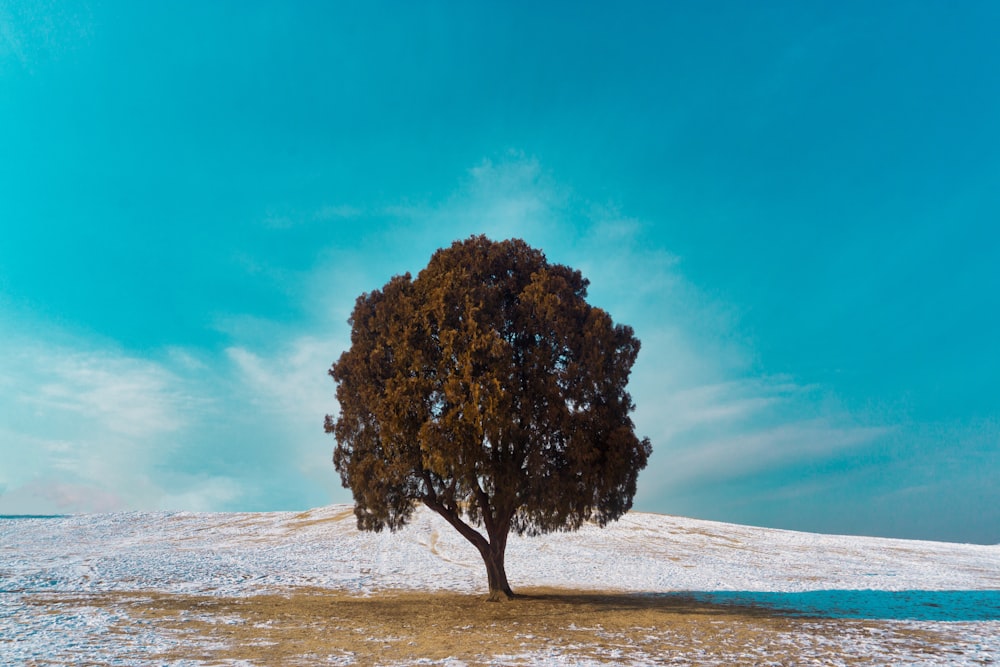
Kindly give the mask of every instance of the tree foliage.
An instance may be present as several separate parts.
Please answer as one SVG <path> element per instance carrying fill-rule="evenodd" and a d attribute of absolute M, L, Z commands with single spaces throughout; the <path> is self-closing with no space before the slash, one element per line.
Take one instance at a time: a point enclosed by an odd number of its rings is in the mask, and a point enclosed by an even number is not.
<path fill-rule="evenodd" d="M 607 313 L 586 303 L 588 281 L 577 270 L 548 262 L 544 254 L 520 240 L 495 242 L 478 235 L 437 251 L 415 280 L 408 274 L 394 277 L 382 288 L 358 297 L 351 319 L 351 346 L 329 370 L 337 385 L 340 416 L 326 418 L 326 430 L 337 437 L 333 460 L 345 487 L 352 489 L 359 528 L 367 530 L 398 529 L 406 523 L 419 501 L 440 514 L 478 549 L 486 563 L 491 599 L 512 595 L 503 564 L 508 532 L 531 535 L 578 528 L 588 519 L 603 525 L 622 516 L 631 506 L 639 470 L 645 467 L 651 448 L 648 439 L 637 439 L 630 416 L 634 406 L 625 386 L 640 346 L 630 326 L 615 325 Z"/>

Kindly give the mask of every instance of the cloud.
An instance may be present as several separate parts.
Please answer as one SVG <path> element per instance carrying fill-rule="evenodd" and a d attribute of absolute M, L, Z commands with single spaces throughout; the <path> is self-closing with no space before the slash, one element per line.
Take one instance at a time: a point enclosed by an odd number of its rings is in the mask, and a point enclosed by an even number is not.
<path fill-rule="evenodd" d="M 801 389 L 785 378 L 774 380 L 766 378 L 753 378 L 720 382 L 681 388 L 664 394 L 658 410 L 664 417 L 660 434 L 666 437 L 674 437 L 691 431 L 713 427 L 728 427 L 735 423 L 741 423 L 795 394 L 802 393 Z"/>
<path fill-rule="evenodd" d="M 253 352 L 246 344 L 231 346 L 223 356 L 193 349 L 167 348 L 156 361 L 125 353 L 98 341 L 75 338 L 53 331 L 26 341 L 24 336 L 7 335 L 0 356 L 0 404 L 5 412 L 0 428 L 0 513 L 53 513 L 128 510 L 298 509 L 350 498 L 340 489 L 330 459 L 333 444 L 322 428 L 324 415 L 336 409 L 332 383 L 324 373 L 343 346 L 339 341 L 290 333 L 273 323 L 266 338 L 249 331 L 249 341 L 268 344 Z"/>
<path fill-rule="evenodd" d="M 254 351 L 243 346 L 234 346 L 225 351 L 233 366 L 236 381 L 241 388 L 242 400 L 256 412 L 261 422 L 280 439 L 282 463 L 287 469 L 325 491 L 329 500 L 348 501 L 350 496 L 341 487 L 331 462 L 334 441 L 323 429 L 324 415 L 336 412 L 335 387 L 327 372 L 342 350 L 346 349 L 346 339 L 308 335 L 292 335 L 278 343 L 271 351 L 263 350 Z"/>
<path fill-rule="evenodd" d="M 66 482 L 56 478 L 41 480 L 33 480 L 0 497 L 1 514 L 51 514 L 85 512 L 106 512 L 119 511 L 127 507 L 126 500 L 112 491 L 90 485 Z"/>
<path fill-rule="evenodd" d="M 759 369 L 754 348 L 742 330 L 737 308 L 706 293 L 685 277 L 683 259 L 663 248 L 656 234 L 657 224 L 627 215 L 617 201 L 593 201 L 561 183 L 534 158 L 512 150 L 494 160 L 484 160 L 469 171 L 461 186 L 438 207 L 409 213 L 413 236 L 432 230 L 445 243 L 480 231 L 494 238 L 520 237 L 545 250 L 550 260 L 579 268 L 590 281 L 590 301 L 608 310 L 615 320 L 633 326 L 643 345 L 629 386 L 638 408 L 634 416 L 639 434 L 651 436 L 655 451 L 648 470 L 640 476 L 639 506 L 666 512 L 693 488 L 711 487 L 720 498 L 727 498 L 726 484 L 768 473 L 778 486 L 797 484 L 806 469 L 861 452 L 876 445 L 898 427 L 875 416 L 853 414 L 826 388 L 799 382 L 794 376 L 766 374 Z"/>
<path fill-rule="evenodd" d="M 6 410 L 0 448 L 4 465 L 0 471 L 0 480 L 9 490 L 0 500 L 1 508 L 18 498 L 35 497 L 55 511 L 83 511 L 155 505 L 161 492 L 149 479 L 155 467 L 165 462 L 173 448 L 172 439 L 189 427 L 189 416 L 197 412 L 199 401 L 189 393 L 183 381 L 160 364 L 110 351 L 38 342 L 9 335 L 1 357 L 0 399 Z"/>
<path fill-rule="evenodd" d="M 110 433 L 135 438 L 153 437 L 183 428 L 185 396 L 173 388 L 178 380 L 159 365 L 132 358 L 111 356 L 106 354 L 62 352 L 57 356 L 36 350 L 33 357 L 44 365 L 34 377 L 43 379 L 32 392 L 20 395 L 22 403 L 38 415 L 49 418 L 69 418 L 75 421 L 94 420 L 105 426 Z"/>
<path fill-rule="evenodd" d="M 708 480 L 721 481 L 770 469 L 785 468 L 808 461 L 839 455 L 843 450 L 869 443 L 888 433 L 891 429 L 884 427 L 849 426 L 827 418 L 778 424 L 757 430 L 738 431 L 734 429 L 718 437 L 699 439 L 696 445 L 679 448 L 672 459 L 670 469 L 674 472 L 661 480 L 675 484 L 698 485 Z"/>
<path fill-rule="evenodd" d="M 364 226 L 374 214 L 379 221 L 347 245 L 328 248 L 314 267 L 295 267 L 281 278 L 307 319 L 273 322 L 252 313 L 219 313 L 217 326 L 232 342 L 221 352 L 171 346 L 146 358 L 115 349 L 106 343 L 57 336 L 13 337 L 0 354 L 0 404 L 10 411 L 1 434 L 0 512 L 30 506 L 35 511 L 78 511 L 102 509 L 292 509 L 348 499 L 329 461 L 334 442 L 321 428 L 324 414 L 336 412 L 335 388 L 326 371 L 349 342 L 348 316 L 359 293 L 380 287 L 393 273 L 420 271 L 435 249 L 480 232 L 499 239 L 517 236 L 545 250 L 550 260 L 579 268 L 591 282 L 591 302 L 608 310 L 615 320 L 632 325 L 643 344 L 631 381 L 637 431 L 653 440 L 654 456 L 640 480 L 640 508 L 665 511 L 682 502 L 689 489 L 703 484 L 724 496 L 728 482 L 832 459 L 862 448 L 886 434 L 889 425 L 862 420 L 841 407 L 823 388 L 804 385 L 789 375 L 766 375 L 756 369 L 754 350 L 740 334 L 738 314 L 685 279 L 683 261 L 654 242 L 655 224 L 626 215 L 615 201 L 591 201 L 559 182 L 534 158 L 512 151 L 470 167 L 457 187 L 434 203 L 373 207 L 332 207 L 311 217 L 349 217 Z"/>
<path fill-rule="evenodd" d="M 722 505 L 734 500 L 733 482 L 747 482 L 766 474 L 774 485 L 800 487 L 804 470 L 842 460 L 879 442 L 899 427 L 878 422 L 869 422 L 840 407 L 835 399 L 825 395 L 820 387 L 801 385 L 788 376 L 754 376 L 716 382 L 698 383 L 707 371 L 721 370 L 702 367 L 689 374 L 660 383 L 660 393 L 647 381 L 636 398 L 639 406 L 636 422 L 654 441 L 654 454 L 645 475 L 657 481 L 641 486 L 639 497 L 641 506 L 686 506 L 689 495 L 715 495 L 715 502 Z"/>
<path fill-rule="evenodd" d="M 393 274 L 420 271 L 436 249 L 473 234 L 484 233 L 494 238 L 522 236 L 540 247 L 569 229 L 562 218 L 567 196 L 534 159 L 509 151 L 495 160 L 484 160 L 468 170 L 458 187 L 436 204 L 389 203 L 378 206 L 330 205 L 296 218 L 317 220 L 354 219 L 367 230 L 351 244 L 328 247 L 315 267 L 298 285 L 299 306 L 312 320 L 291 325 L 260 320 L 252 314 L 231 313 L 220 317 L 219 326 L 234 341 L 224 352 L 229 366 L 222 370 L 229 387 L 228 403 L 253 416 L 236 428 L 247 431 L 253 422 L 257 428 L 239 453 L 227 444 L 225 456 L 249 455 L 273 461 L 273 450 L 281 448 L 281 466 L 292 466 L 303 479 L 323 490 L 330 500 L 349 501 L 330 462 L 334 441 L 321 429 L 324 416 L 337 410 L 334 384 L 325 372 L 349 344 L 349 328 L 346 322 L 359 294 L 381 287 Z"/>
<path fill-rule="evenodd" d="M 498 157 L 484 159 L 466 171 L 455 188 L 433 204 L 401 202 L 382 206 L 376 215 L 389 220 L 379 234 L 372 235 L 372 246 L 364 256 L 375 260 L 375 269 L 397 273 L 407 270 L 415 272 L 424 267 L 433 251 L 456 240 L 483 233 L 492 239 L 521 238 L 538 247 L 545 248 L 567 239 L 575 230 L 563 217 L 570 205 L 571 191 L 559 184 L 536 159 L 517 151 L 507 151 Z M 384 266 L 384 260 L 391 260 L 396 268 Z"/>
<path fill-rule="evenodd" d="M 323 415 L 330 411 L 329 397 L 332 393 L 332 383 L 326 373 L 338 351 L 344 349 L 344 342 L 336 340 L 326 340 L 308 335 L 295 338 L 267 358 L 244 347 L 236 346 L 228 348 L 225 353 L 235 365 L 240 379 L 251 393 L 251 400 L 259 409 L 276 413 L 294 423 L 306 422 L 311 419 L 322 421 Z"/>
<path fill-rule="evenodd" d="M 162 507 L 173 508 L 181 508 L 187 511 L 215 511 L 221 508 L 229 506 L 234 502 L 239 500 L 245 495 L 246 491 L 238 480 L 229 477 L 207 476 L 200 476 L 195 483 L 187 485 L 186 489 L 175 491 L 165 490 L 164 495 L 160 502 Z"/>
<path fill-rule="evenodd" d="M 436 212 L 438 218 L 465 219 L 495 238 L 544 236 L 559 227 L 566 231 L 560 218 L 568 203 L 569 191 L 556 183 L 536 159 L 515 151 L 510 151 L 497 161 L 486 159 L 469 170 L 467 180 L 457 194 Z"/>

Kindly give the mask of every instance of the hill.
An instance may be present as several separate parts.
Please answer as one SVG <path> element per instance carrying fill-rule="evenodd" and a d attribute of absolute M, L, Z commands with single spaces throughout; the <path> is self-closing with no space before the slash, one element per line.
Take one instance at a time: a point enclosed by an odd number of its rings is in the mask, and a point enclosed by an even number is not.
<path fill-rule="evenodd" d="M 603 530 L 590 525 L 577 532 L 510 540 L 507 569 L 514 590 L 531 594 L 496 611 L 475 596 L 485 589 L 485 572 L 477 552 L 434 513 L 421 510 L 408 528 L 397 533 L 358 533 L 350 506 L 332 506 L 301 513 L 136 513 L 0 520 L 0 651 L 23 663 L 100 662 L 142 666 L 171 656 L 177 664 L 219 664 L 226 647 L 269 633 L 248 622 L 257 613 L 257 625 L 273 629 L 275 619 L 314 609 L 299 624 L 332 618 L 331 601 L 340 609 L 356 608 L 353 632 L 399 633 L 433 608 L 462 609 L 468 618 L 491 614 L 494 631 L 546 609 L 563 619 L 538 626 L 566 634 L 589 618 L 589 644 L 555 638 L 514 640 L 517 632 L 491 650 L 460 625 L 438 637 L 439 643 L 463 634 L 477 653 L 432 650 L 414 635 L 412 652 L 384 652 L 385 663 L 457 664 L 633 664 L 662 661 L 665 639 L 624 641 L 609 654 L 597 628 L 613 625 L 630 638 L 644 622 L 646 638 L 684 621 L 705 621 L 698 633 L 748 628 L 723 654 L 676 639 L 669 654 L 681 664 L 753 661 L 772 654 L 760 638 L 795 648 L 795 656 L 838 656 L 856 663 L 909 655 L 913 664 L 982 664 L 1000 659 L 1000 547 L 824 535 L 758 528 L 635 512 Z M 364 664 L 370 654 L 340 647 L 323 658 L 336 664 Z M 414 621 L 397 627 L 371 624 L 388 617 L 386 609 L 413 609 Z M 232 620 L 227 640 L 217 633 L 221 617 Z M 266 646 L 288 646 L 283 634 L 263 640 Z M 193 642 L 202 658 L 177 652 Z M 193 614 L 198 605 L 211 611 L 211 620 Z M 186 631 L 182 620 L 201 618 Z M 259 657 L 243 664 L 272 664 Z"/>

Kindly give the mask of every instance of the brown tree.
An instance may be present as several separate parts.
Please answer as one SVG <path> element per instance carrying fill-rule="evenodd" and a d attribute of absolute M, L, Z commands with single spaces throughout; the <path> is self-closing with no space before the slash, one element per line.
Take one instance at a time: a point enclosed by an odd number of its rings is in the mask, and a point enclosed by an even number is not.
<path fill-rule="evenodd" d="M 494 242 L 481 235 L 437 251 L 415 280 L 408 274 L 394 277 L 382 288 L 358 297 L 351 319 L 351 346 L 328 371 L 336 382 L 340 416 L 327 416 L 325 428 L 337 438 L 333 461 L 345 487 L 351 488 L 360 530 L 397 529 L 405 525 L 419 501 L 438 513 L 477 548 L 486 566 L 491 600 L 513 597 L 503 564 L 509 531 L 531 535 L 578 528 L 590 519 L 603 526 L 630 510 L 638 476 L 651 451 L 650 441 L 636 437 L 630 415 L 634 407 L 625 386 L 640 346 L 630 327 L 614 324 L 607 312 L 586 303 L 587 280 L 568 266 L 549 263 L 543 253 L 520 240 Z"/>

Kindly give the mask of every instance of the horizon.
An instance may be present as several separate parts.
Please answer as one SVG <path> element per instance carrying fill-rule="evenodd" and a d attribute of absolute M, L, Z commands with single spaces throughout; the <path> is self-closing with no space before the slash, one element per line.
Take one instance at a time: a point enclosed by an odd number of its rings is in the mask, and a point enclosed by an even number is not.
<path fill-rule="evenodd" d="M 638 514 L 722 525 L 753 530 L 785 532 L 819 536 L 819 537 L 867 540 L 879 540 L 925 542 L 947 545 L 985 547 L 1000 547 L 1000 543 L 980 543 L 893 537 L 852 533 L 843 534 L 818 532 L 722 521 L 714 519 L 705 519 L 648 510 L 638 510 L 633 508 L 619 518 L 608 523 L 606 528 L 632 515 Z M 352 502 L 330 504 L 301 510 L 273 510 L 251 511 L 229 510 L 124 510 L 105 514 L 162 515 L 188 514 L 194 515 L 253 514 L 290 514 L 303 515 L 336 507 L 354 507 Z M 75 513 L 41 515 L 31 514 L 0 514 L 0 520 L 39 520 L 70 519 L 82 517 L 99 516 L 103 513 L 87 512 Z M 421 512 L 434 513 L 421 502 L 415 502 L 414 519 L 419 518 Z M 396 532 L 412 528 L 414 522 L 410 521 Z M 592 520 L 584 523 L 585 526 L 599 526 Z M 478 528 L 482 525 L 473 522 L 473 526 Z"/>
<path fill-rule="evenodd" d="M 358 294 L 382 287 L 392 275 L 420 272 L 436 249 L 480 232 L 496 240 L 518 237 L 590 279 L 588 301 L 634 329 L 642 345 L 630 382 L 637 436 L 651 438 L 654 453 L 639 479 L 634 510 L 788 530 L 987 544 L 1000 544 L 1000 269 L 1000 127 L 999 52 L 993 44 L 1000 6 L 990 3 L 818 7 L 793 3 L 605 7 L 596 3 L 493 7 L 477 3 L 258 6 L 92 2 L 71 10 L 31 1 L 0 9 L 0 253 L 0 513 L 18 515 L 118 511 L 296 511 L 351 501 L 331 463 L 334 439 L 323 432 L 323 417 L 338 409 L 328 369 L 349 343 L 348 317 Z"/>

